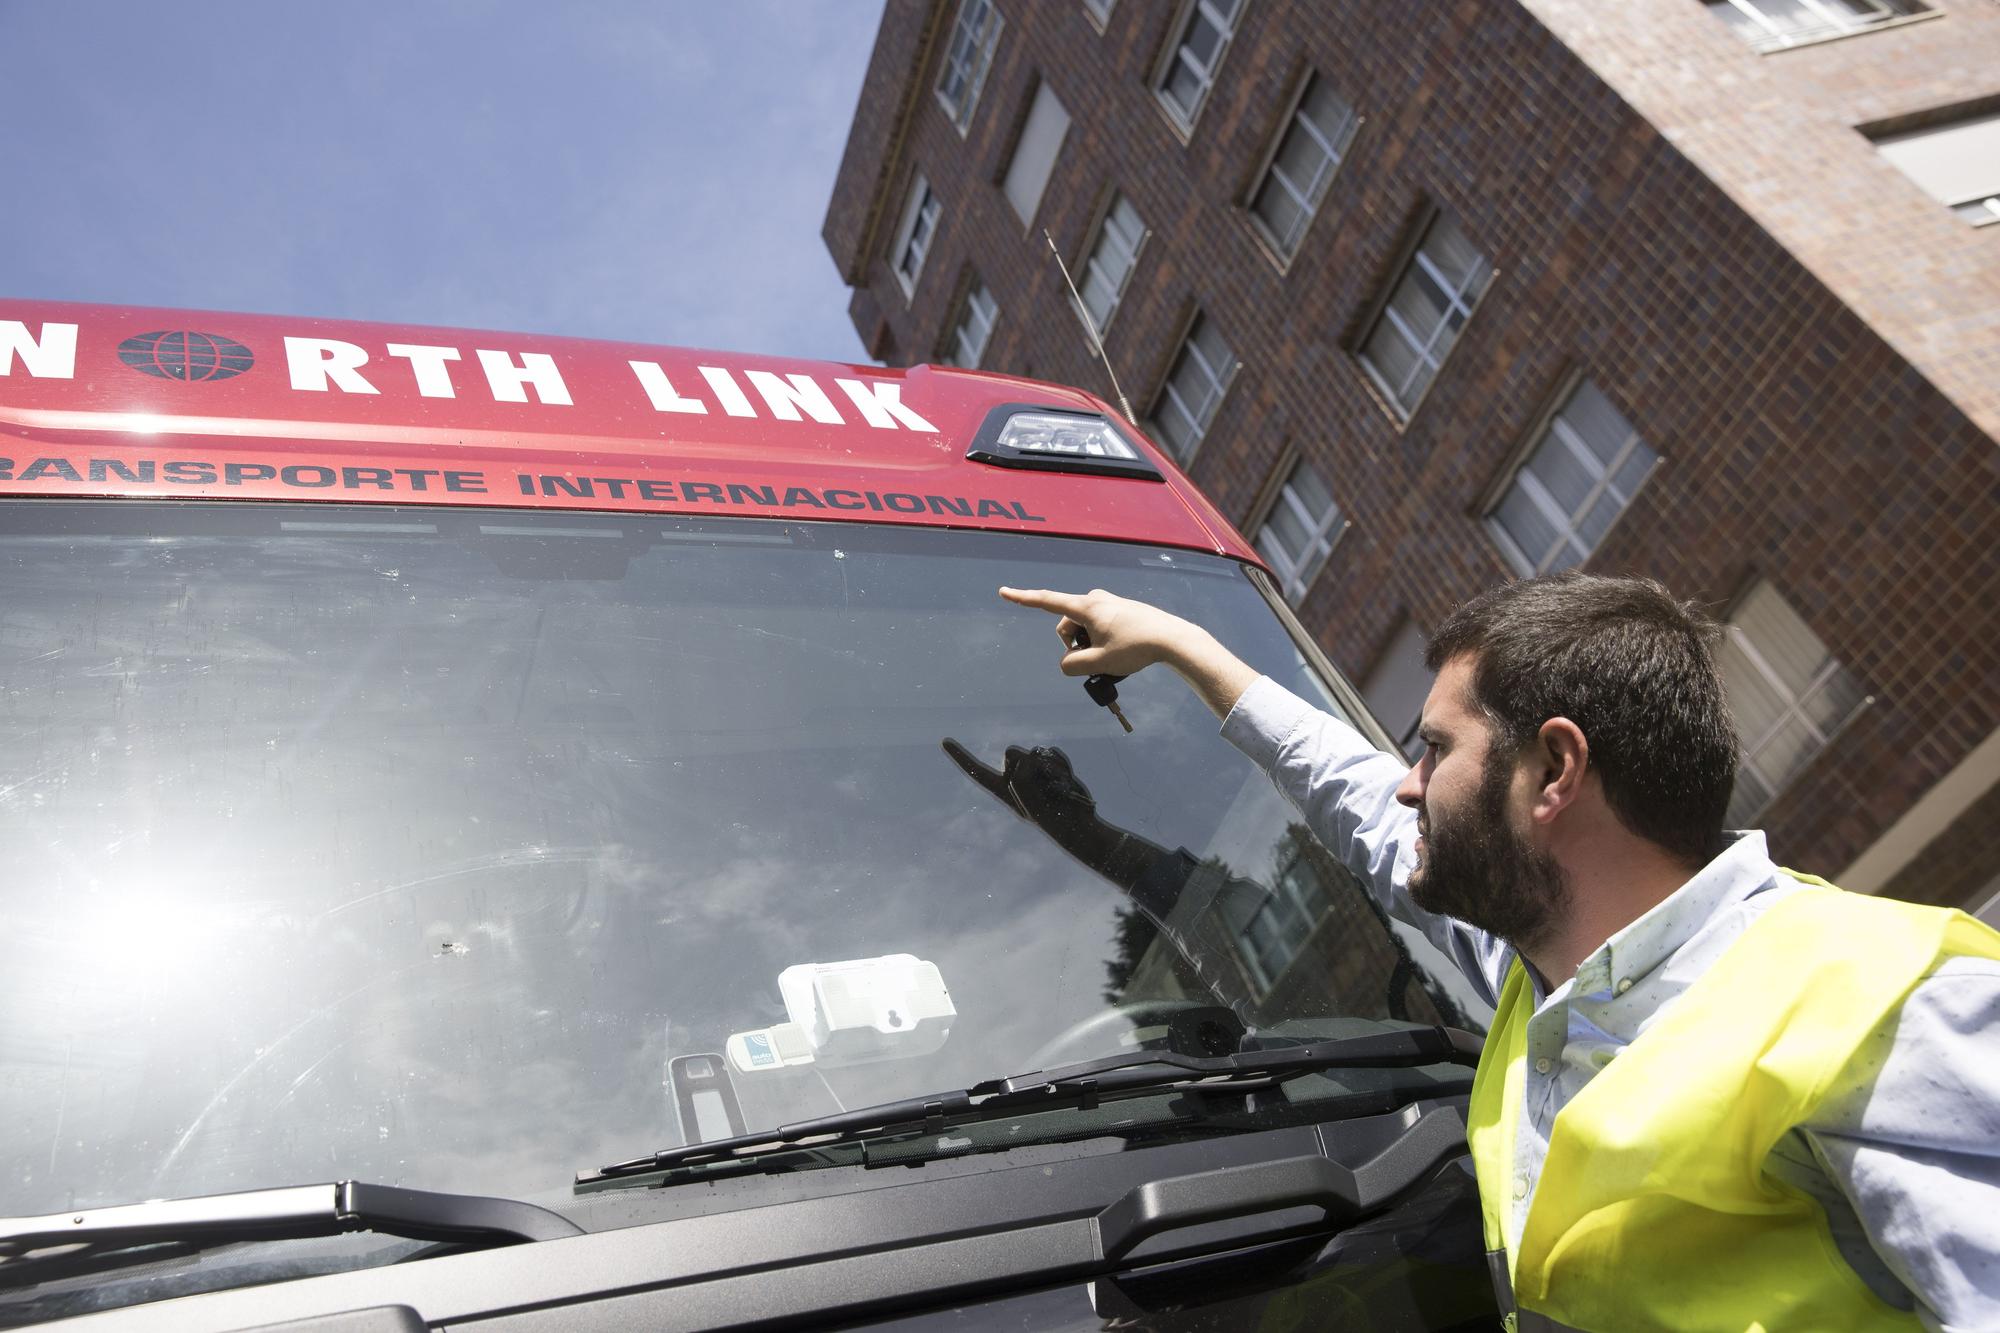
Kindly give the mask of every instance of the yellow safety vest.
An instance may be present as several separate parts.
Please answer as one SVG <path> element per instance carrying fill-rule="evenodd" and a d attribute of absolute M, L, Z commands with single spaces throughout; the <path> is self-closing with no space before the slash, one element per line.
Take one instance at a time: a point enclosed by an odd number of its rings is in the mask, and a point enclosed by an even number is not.
<path fill-rule="evenodd" d="M 1508 977 L 1475 1079 L 1467 1122 L 1495 1284 L 1519 1329 L 1666 1330 L 1916 1329 L 1919 1321 L 1880 1300 L 1838 1254 L 1822 1207 L 1763 1171 L 1772 1148 L 1831 1096 L 1878 1069 L 1904 998 L 1947 957 L 1966 955 L 2000 959 L 2000 935 L 1963 913 L 1843 892 L 1813 877 L 1797 876 L 1820 889 L 1789 895 L 1762 914 L 1708 971 L 1560 1110 L 1515 1254 L 1506 1253 L 1504 1220 L 1515 1199 L 1512 1158 L 1524 1090 L 1527 1025 L 1535 1004 L 1525 969 L 1517 959 Z"/>

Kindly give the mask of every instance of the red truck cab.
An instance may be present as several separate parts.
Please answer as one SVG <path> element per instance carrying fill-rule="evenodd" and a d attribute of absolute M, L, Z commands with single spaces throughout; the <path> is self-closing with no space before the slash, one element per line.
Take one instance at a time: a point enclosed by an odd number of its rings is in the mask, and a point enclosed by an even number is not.
<path fill-rule="evenodd" d="M 1280 1308 L 1395 1327 L 1476 1327 L 1492 1318 L 1461 1131 L 1472 1040 L 1446 967 L 1382 912 L 1168 672 L 1141 673 L 1118 686 L 1131 733 L 1058 670 L 1050 619 L 1000 601 L 996 587 L 1111 588 L 1198 620 L 1266 674 L 1387 741 L 1295 622 L 1253 549 L 1133 424 L 1081 390 L 929 365 L 900 370 L 561 338 L 273 317 L 0 301 L 0 1104 L 0 1326 L 73 1316 L 89 1327 L 432 1326 L 617 1322 L 656 1327 L 953 1318 L 972 1326 L 1230 1326 Z"/>

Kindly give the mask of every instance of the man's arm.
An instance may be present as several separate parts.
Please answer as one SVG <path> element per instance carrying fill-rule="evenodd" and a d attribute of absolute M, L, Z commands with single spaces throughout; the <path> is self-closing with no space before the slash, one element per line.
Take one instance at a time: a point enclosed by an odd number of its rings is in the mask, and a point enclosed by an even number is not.
<path fill-rule="evenodd" d="M 1084 594 L 1002 589 L 1006 600 L 1059 615 L 1057 631 L 1065 646 L 1074 644 L 1077 626 L 1088 632 L 1089 648 L 1070 647 L 1059 664 L 1065 675 L 1130 675 L 1153 664 L 1165 664 L 1182 677 L 1223 723 L 1222 735 L 1262 768 L 1304 817 L 1313 834 L 1370 889 L 1387 914 L 1419 930 L 1457 965 L 1489 1003 L 1495 1003 L 1513 954 L 1503 941 L 1454 919 L 1424 911 L 1411 900 L 1406 883 L 1414 860 L 1417 815 L 1394 798 L 1407 766 L 1377 749 L 1350 726 L 1310 706 L 1241 661 L 1206 630 L 1158 608 L 1099 590 Z"/>
<path fill-rule="evenodd" d="M 2000 963 L 1963 956 L 1946 961 L 1906 998 L 1887 1048 L 1872 1046 L 1859 1054 L 1838 1092 L 1802 1132 L 1811 1152 L 1853 1209 L 1863 1236 L 1853 1236 L 1830 1214 L 1840 1250 L 1864 1243 L 1913 1295 L 1926 1326 L 1950 1331 L 2000 1327 Z M 1866 1255 L 1848 1259 L 1866 1277 Z M 1785 1143 L 1773 1155 L 1786 1157 Z"/>

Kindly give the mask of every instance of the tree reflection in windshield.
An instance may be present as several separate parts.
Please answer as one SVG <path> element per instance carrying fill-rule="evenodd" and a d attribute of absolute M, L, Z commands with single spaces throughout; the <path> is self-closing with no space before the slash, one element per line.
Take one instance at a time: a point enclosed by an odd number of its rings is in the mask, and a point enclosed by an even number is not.
<path fill-rule="evenodd" d="M 562 1186 L 572 1167 L 671 1139 L 676 1118 L 668 1064 L 787 1018 L 776 980 L 787 967 L 907 953 L 938 966 L 957 1012 L 947 1041 L 921 1058 L 730 1071 L 751 1128 L 1020 1071 L 1064 1033 L 1116 1043 L 1111 1004 L 1222 1000 L 1261 1027 L 1449 1017 L 1449 999 L 1344 874 L 1293 828 L 1291 810 L 1167 673 L 1145 673 L 1123 686 L 1131 737 L 1057 671 L 1039 621 L 995 602 L 995 586 L 1105 586 L 1205 623 L 1260 669 L 1309 692 L 1296 650 L 1240 568 L 1222 559 L 1099 542 L 858 525 L 314 506 L 16 502 L 0 513 L 0 1013 L 0 1154 L 10 1165 L 0 1209 L 13 1214 L 341 1177 L 520 1197 Z M 975 757 L 1058 749 L 1104 825 L 1151 848 L 1145 884 L 1094 871 L 980 788 L 939 747 L 950 736 Z"/>

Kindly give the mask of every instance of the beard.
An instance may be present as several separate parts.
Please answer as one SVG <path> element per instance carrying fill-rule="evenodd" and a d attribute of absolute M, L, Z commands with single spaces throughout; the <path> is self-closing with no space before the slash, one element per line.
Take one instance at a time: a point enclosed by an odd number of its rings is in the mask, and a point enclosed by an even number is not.
<path fill-rule="evenodd" d="M 1508 765 L 1488 759 L 1476 798 L 1476 810 L 1447 814 L 1433 825 L 1427 806 L 1419 815 L 1419 830 L 1425 841 L 1424 857 L 1407 882 L 1411 899 L 1425 911 L 1450 916 L 1507 941 L 1518 950 L 1526 950 L 1550 937 L 1569 904 L 1570 889 L 1561 867 L 1551 855 L 1531 845 L 1512 828 L 1506 809 L 1511 773 Z"/>

